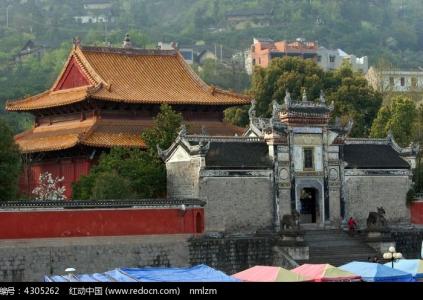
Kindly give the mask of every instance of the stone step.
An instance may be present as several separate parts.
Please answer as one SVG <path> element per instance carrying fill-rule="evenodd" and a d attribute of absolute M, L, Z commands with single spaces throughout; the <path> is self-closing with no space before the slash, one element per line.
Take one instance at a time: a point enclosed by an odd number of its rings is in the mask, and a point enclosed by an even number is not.
<path fill-rule="evenodd" d="M 319 230 L 306 231 L 304 238 L 305 243 L 309 246 L 309 261 L 301 261 L 298 263 L 328 263 L 337 266 L 353 261 L 368 261 L 368 258 L 377 255 L 377 252 L 361 240 L 360 240 L 359 235 L 353 236 L 347 235 L 349 234 L 339 229 L 327 230 Z"/>
<path fill-rule="evenodd" d="M 307 239 L 303 239 L 310 245 L 316 246 L 321 245 L 323 245 L 334 246 L 338 244 L 339 245 L 352 246 L 360 245 L 363 243 L 359 241 L 354 241 L 344 240 L 341 238 L 338 239 L 328 240 L 321 240 L 311 241 Z"/>
<path fill-rule="evenodd" d="M 356 255 L 373 256 L 377 254 L 377 253 L 366 250 L 357 251 L 351 252 L 345 252 L 341 251 L 337 252 L 329 251 L 317 251 L 313 249 L 309 253 L 310 257 L 325 256 L 345 256 Z"/>

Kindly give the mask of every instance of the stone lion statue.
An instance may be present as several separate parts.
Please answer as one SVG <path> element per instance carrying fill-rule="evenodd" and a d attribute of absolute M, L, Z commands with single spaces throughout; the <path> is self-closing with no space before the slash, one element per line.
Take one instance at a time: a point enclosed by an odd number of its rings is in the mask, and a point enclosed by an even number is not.
<path fill-rule="evenodd" d="M 370 229 L 380 229 L 386 227 L 387 221 L 386 223 L 385 215 L 386 213 L 383 207 L 378 207 L 377 210 L 377 212 L 369 212 L 369 215 L 367 219 L 367 228 Z"/>
<path fill-rule="evenodd" d="M 291 215 L 283 215 L 281 222 L 281 230 L 292 229 L 299 229 L 299 219 L 300 215 L 298 211 L 294 210 Z"/>

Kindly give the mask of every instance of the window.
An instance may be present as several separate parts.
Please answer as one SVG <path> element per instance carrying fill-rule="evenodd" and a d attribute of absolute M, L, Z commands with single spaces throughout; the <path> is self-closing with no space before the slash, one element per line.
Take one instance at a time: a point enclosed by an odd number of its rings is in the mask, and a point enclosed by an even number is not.
<path fill-rule="evenodd" d="M 394 86 L 394 77 L 389 77 L 389 82 L 390 86 Z"/>
<path fill-rule="evenodd" d="M 417 78 L 416 77 L 412 77 L 411 80 L 411 84 L 413 88 L 416 88 L 417 86 Z"/>
<path fill-rule="evenodd" d="M 403 77 L 401 77 L 400 82 L 401 82 L 401 86 L 405 86 L 405 78 Z"/>
<path fill-rule="evenodd" d="M 313 169 L 313 149 L 311 148 L 304 148 L 304 170 L 311 169 Z"/>
<path fill-rule="evenodd" d="M 320 62 L 321 62 L 321 58 L 322 58 L 319 54 L 317 57 L 317 61 Z"/>
<path fill-rule="evenodd" d="M 329 59 L 331 63 L 334 63 L 335 61 L 335 56 L 329 56 Z"/>
<path fill-rule="evenodd" d="M 252 59 L 252 65 L 255 65 L 256 64 L 256 60 L 254 59 Z"/>

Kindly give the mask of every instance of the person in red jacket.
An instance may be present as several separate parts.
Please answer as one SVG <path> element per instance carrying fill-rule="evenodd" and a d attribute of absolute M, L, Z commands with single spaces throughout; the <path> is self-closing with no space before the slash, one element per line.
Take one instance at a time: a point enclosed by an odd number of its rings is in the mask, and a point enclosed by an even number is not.
<path fill-rule="evenodd" d="M 348 221 L 348 225 L 349 231 L 353 236 L 355 232 L 357 227 L 357 223 L 354 219 L 353 217 L 350 217 Z"/>

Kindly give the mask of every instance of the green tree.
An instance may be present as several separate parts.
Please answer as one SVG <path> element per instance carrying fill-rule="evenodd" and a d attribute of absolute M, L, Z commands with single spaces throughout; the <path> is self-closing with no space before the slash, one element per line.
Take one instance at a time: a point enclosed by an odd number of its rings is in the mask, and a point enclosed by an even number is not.
<path fill-rule="evenodd" d="M 285 95 L 286 90 L 289 90 L 293 99 L 300 99 L 303 89 L 306 89 L 310 100 L 318 97 L 320 93 L 325 87 L 325 73 L 314 61 L 295 57 L 285 57 L 281 58 L 273 59 L 268 67 L 265 69 L 257 67 L 254 72 L 250 92 L 257 102 L 257 111 L 258 115 L 270 115 L 272 109 L 271 104 L 273 100 L 281 102 Z"/>
<path fill-rule="evenodd" d="M 233 107 L 229 108 L 224 111 L 224 117 L 225 121 L 227 121 L 233 124 L 241 127 L 245 127 L 249 122 L 248 110 L 249 108 L 248 106 L 245 106 L 241 107 Z"/>
<path fill-rule="evenodd" d="M 334 116 L 347 117 L 354 119 L 354 125 L 351 134 L 354 137 L 359 137 L 368 136 L 374 119 L 376 116 L 381 106 L 383 100 L 381 94 L 368 85 L 368 83 L 361 73 L 354 73 L 351 69 L 350 65 L 344 64 L 342 67 L 334 72 L 329 72 L 326 74 L 327 96 L 328 101 L 335 103 L 335 107 Z"/>
<path fill-rule="evenodd" d="M 256 68 L 253 77 L 253 81 L 250 93 L 257 102 L 257 111 L 259 115 L 269 116 L 272 109 L 271 101 L 276 100 L 281 103 L 285 95 L 286 90 L 290 91 L 293 99 L 301 99 L 301 94 L 305 88 L 309 100 L 317 99 L 322 89 L 325 93 L 328 102 L 334 102 L 335 106 L 334 117 L 352 118 L 354 121 L 354 126 L 352 132 L 352 136 L 368 136 L 372 123 L 382 103 L 382 96 L 370 87 L 362 74 L 353 72 L 348 64 L 344 64 L 339 70 L 328 72 L 324 72 L 314 61 L 300 58 L 284 57 L 285 58 L 274 59 L 268 68 Z M 235 111 L 228 112 L 228 117 L 232 120 L 242 119 L 240 112 Z"/>
<path fill-rule="evenodd" d="M 386 137 L 387 133 L 391 131 L 397 143 L 402 146 L 405 146 L 412 142 L 415 136 L 415 127 L 417 116 L 417 111 L 415 103 L 407 97 L 402 96 L 393 97 L 392 103 L 387 107 L 383 107 L 379 112 L 372 126 L 371 132 L 371 136 L 379 138 Z"/>
<path fill-rule="evenodd" d="M 165 104 L 161 104 L 160 111 L 154 119 L 154 126 L 151 128 L 145 130 L 141 135 L 147 146 L 148 152 L 150 156 L 154 158 L 158 158 L 157 149 L 156 147 L 157 145 L 163 149 L 167 149 L 172 144 L 176 137 L 179 129 L 182 123 L 183 118 L 181 114 L 176 112 L 172 110 L 171 106 Z"/>
<path fill-rule="evenodd" d="M 21 159 L 18 146 L 16 145 L 14 141 L 12 132 L 8 126 L 4 122 L 0 120 L 0 200 L 14 200 L 17 190 L 18 181 L 20 173 L 21 168 Z"/>
<path fill-rule="evenodd" d="M 133 191 L 129 180 L 121 176 L 114 172 L 107 173 L 103 172 L 98 175 L 95 179 L 92 192 L 92 199 L 129 199 L 133 198 L 135 194 Z"/>

